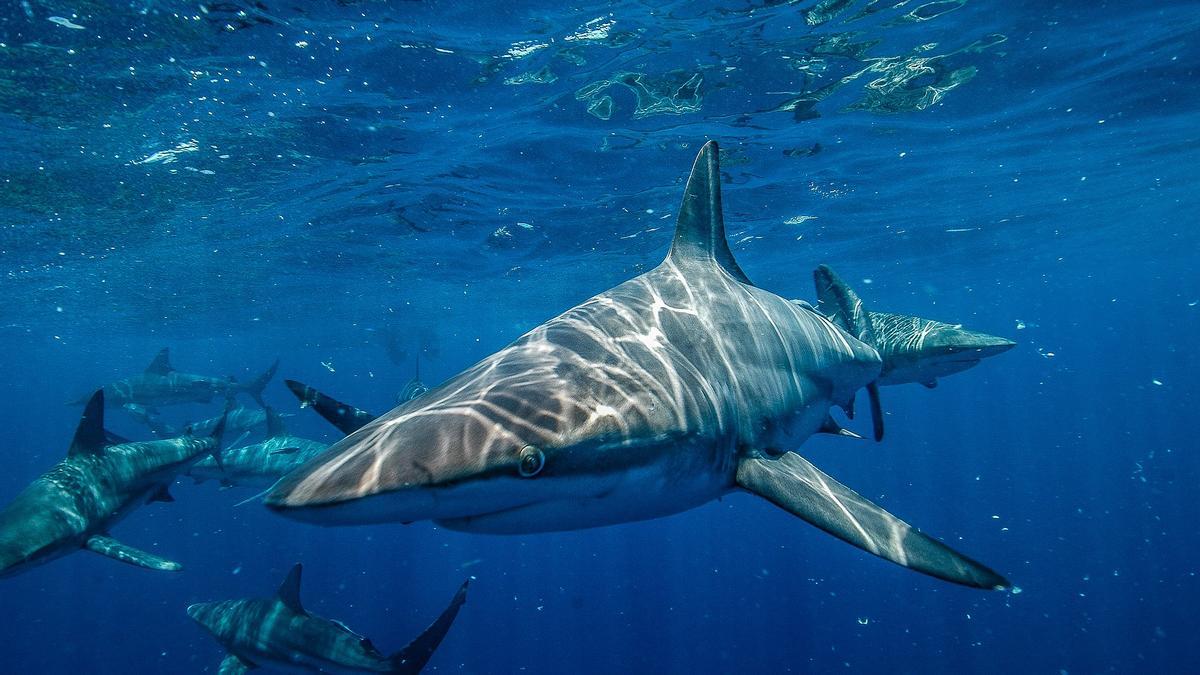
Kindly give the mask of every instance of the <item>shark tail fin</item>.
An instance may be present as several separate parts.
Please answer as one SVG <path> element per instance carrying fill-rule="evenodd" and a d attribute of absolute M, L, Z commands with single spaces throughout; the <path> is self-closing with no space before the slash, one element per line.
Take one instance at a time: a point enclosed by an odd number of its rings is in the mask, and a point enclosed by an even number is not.
<path fill-rule="evenodd" d="M 867 311 L 858 295 L 827 266 L 821 264 L 814 272 L 814 277 L 819 305 L 819 310 L 832 322 L 860 341 L 878 350 L 880 346 L 876 336 L 871 313 Z M 867 387 L 872 416 L 873 434 L 875 441 L 881 441 L 884 434 L 882 410 L 877 383 L 871 382 Z"/>
<path fill-rule="evenodd" d="M 245 391 L 253 398 L 256 403 L 265 408 L 266 405 L 262 397 L 263 391 L 276 374 L 279 364 L 278 357 L 269 368 L 252 381 L 245 385 Z"/>
<path fill-rule="evenodd" d="M 424 631 L 404 648 L 389 657 L 391 664 L 390 672 L 416 674 L 422 670 L 442 641 L 449 630 L 466 598 L 469 581 L 464 581 L 448 605 L 437 619 Z"/>

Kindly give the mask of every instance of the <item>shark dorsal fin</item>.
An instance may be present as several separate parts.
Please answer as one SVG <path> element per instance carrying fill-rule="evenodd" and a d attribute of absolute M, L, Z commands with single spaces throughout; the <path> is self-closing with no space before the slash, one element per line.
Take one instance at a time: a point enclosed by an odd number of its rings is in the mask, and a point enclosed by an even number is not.
<path fill-rule="evenodd" d="M 75 456 L 83 454 L 98 454 L 109 444 L 107 435 L 103 427 L 104 421 L 104 399 L 103 388 L 95 392 L 88 401 L 68 451 L 68 456 Z"/>
<path fill-rule="evenodd" d="M 264 408 L 266 417 L 267 431 L 267 437 L 270 438 L 286 435 L 286 429 L 282 417 L 272 408 L 268 406 Z"/>
<path fill-rule="evenodd" d="M 166 375 L 174 370 L 169 361 L 169 348 L 163 348 L 156 356 L 147 368 L 145 372 L 149 374 Z"/>
<path fill-rule="evenodd" d="M 728 246 L 723 220 L 720 186 L 720 173 L 717 142 L 709 140 L 699 152 L 686 185 L 678 216 L 674 238 L 667 259 L 676 263 L 693 262 L 714 263 L 742 283 L 751 283 L 735 260 Z"/>
<path fill-rule="evenodd" d="M 306 614 L 299 597 L 302 567 L 298 562 L 291 570 L 280 587 L 278 593 L 278 598 L 280 602 L 293 611 L 302 614 Z"/>

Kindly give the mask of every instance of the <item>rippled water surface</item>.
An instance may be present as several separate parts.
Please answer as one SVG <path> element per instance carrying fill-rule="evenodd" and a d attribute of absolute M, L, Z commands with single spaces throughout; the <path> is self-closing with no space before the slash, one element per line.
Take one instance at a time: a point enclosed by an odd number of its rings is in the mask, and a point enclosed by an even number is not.
<path fill-rule="evenodd" d="M 3 502 L 64 455 L 81 409 L 63 403 L 144 368 L 165 345 L 179 370 L 248 379 L 279 356 L 281 376 L 311 382 L 365 408 L 386 411 L 415 372 L 435 385 L 573 304 L 656 265 L 665 254 L 687 171 L 704 140 L 720 141 L 725 214 L 733 254 L 755 283 L 787 297 L 812 298 L 811 268 L 828 262 L 854 283 L 871 307 L 956 322 L 1019 341 L 1018 348 L 929 390 L 912 385 L 884 391 L 889 433 L 883 444 L 814 438 L 803 449 L 812 462 L 905 518 L 1002 571 L 1019 589 L 993 594 L 946 585 L 874 559 L 751 497 L 738 494 L 671 518 L 595 530 L 514 537 L 457 534 L 425 524 L 323 529 L 276 518 L 254 503 L 233 507 L 254 491 L 179 484 L 175 503 L 140 508 L 113 535 L 186 564 L 182 574 L 149 573 L 82 552 L 0 582 L 5 672 L 215 673 L 222 652 L 182 611 L 191 602 L 270 594 L 294 561 L 306 563 L 305 605 L 344 620 L 388 652 L 400 647 L 430 620 L 463 577 L 476 579 L 460 620 L 428 668 L 433 672 L 871 672 L 1187 672 L 1200 656 L 1192 609 L 1200 600 L 1195 414 L 1200 322 L 1200 113 L 1200 8 L 1195 3 L 849 0 L 742 2 L 495 3 L 326 0 L 205 2 L 18 0 L 0 7 L 0 339 Z M 265 394 L 296 434 L 329 442 L 338 436 L 274 381 Z M 216 403 L 170 408 L 172 425 L 218 414 Z M 114 411 L 109 426 L 126 436 L 147 437 L 147 427 Z"/>

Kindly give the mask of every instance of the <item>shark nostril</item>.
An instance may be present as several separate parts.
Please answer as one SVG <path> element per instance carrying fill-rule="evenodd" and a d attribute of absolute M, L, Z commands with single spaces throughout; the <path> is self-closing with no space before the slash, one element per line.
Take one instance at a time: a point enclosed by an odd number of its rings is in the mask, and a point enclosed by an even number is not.
<path fill-rule="evenodd" d="M 532 477 L 538 474 L 544 466 L 545 462 L 544 453 L 537 447 L 533 445 L 526 445 L 520 450 L 519 469 L 520 475 L 524 477 Z"/>

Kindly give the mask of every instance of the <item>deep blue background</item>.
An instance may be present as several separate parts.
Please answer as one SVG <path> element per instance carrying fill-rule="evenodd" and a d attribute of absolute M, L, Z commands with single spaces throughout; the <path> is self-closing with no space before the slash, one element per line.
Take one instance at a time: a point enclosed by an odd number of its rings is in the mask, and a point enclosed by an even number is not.
<path fill-rule="evenodd" d="M 752 497 L 738 494 L 675 517 L 596 530 L 522 537 L 463 535 L 427 525 L 323 529 L 282 520 L 255 505 L 232 506 L 252 492 L 179 484 L 176 503 L 146 506 L 114 530 L 120 539 L 185 563 L 183 574 L 154 574 L 82 552 L 0 583 L 5 672 L 214 672 L 222 653 L 182 612 L 188 602 L 270 594 L 293 562 L 305 562 L 304 604 L 345 621 L 391 652 L 432 619 L 464 576 L 475 578 L 468 604 L 429 670 L 475 673 L 642 672 L 1182 672 L 1200 658 L 1193 608 L 1200 602 L 1195 414 L 1200 288 L 1198 211 L 1200 10 L 1194 3 L 969 2 L 924 22 L 903 20 L 918 5 L 856 2 L 824 23 L 812 3 L 627 3 L 564 7 L 561 3 L 269 3 L 239 18 L 228 3 L 203 14 L 194 2 L 26 2 L 0 13 L 0 388 L 0 496 L 6 499 L 63 456 L 80 411 L 62 402 L 143 368 L 166 345 L 180 370 L 247 377 L 280 356 L 282 376 L 308 381 L 367 409 L 387 410 L 422 352 L 423 379 L 436 384 L 569 306 L 656 264 L 665 252 L 683 177 L 704 138 L 722 141 L 726 215 L 734 252 L 755 283 L 789 297 L 811 298 L 810 269 L 832 264 L 874 308 L 952 321 L 1019 340 L 1019 348 L 928 390 L 914 385 L 883 390 L 889 435 L 883 444 L 814 438 L 802 452 L 835 477 L 1010 577 L 1021 593 L 986 593 L 952 586 L 877 560 Z M 814 119 L 774 109 L 790 98 L 887 62 L 935 69 L 908 83 L 919 95 L 947 71 L 974 67 L 975 76 L 923 109 L 858 109 L 886 81 L 883 71 L 862 73 L 816 103 Z M 610 120 L 588 114 L 576 91 L 624 71 L 676 85 L 701 72 L 699 110 L 636 117 L 634 92 L 616 83 Z M 275 382 L 267 395 L 299 434 L 333 440 L 333 433 Z M 607 36 L 566 40 L 595 18 L 615 21 Z M 509 86 L 505 79 L 548 67 L 557 81 Z M 524 42 L 547 45 L 522 58 L 498 58 Z M 140 160 L 195 141 L 171 163 Z M 867 45 L 830 55 L 831 35 Z M 180 418 L 214 414 L 216 405 L 171 411 Z M 114 431 L 145 433 L 114 413 Z M 996 33 L 989 48 L 961 50 Z"/>

